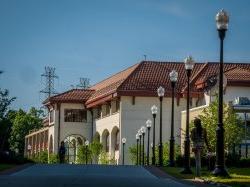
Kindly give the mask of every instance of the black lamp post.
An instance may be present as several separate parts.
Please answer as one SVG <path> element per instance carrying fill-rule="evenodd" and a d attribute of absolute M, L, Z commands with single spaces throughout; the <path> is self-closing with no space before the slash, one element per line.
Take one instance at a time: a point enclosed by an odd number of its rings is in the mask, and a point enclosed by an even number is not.
<path fill-rule="evenodd" d="M 226 32 L 228 28 L 229 17 L 225 11 L 221 9 L 216 16 L 217 29 L 219 34 L 220 42 L 220 56 L 219 77 L 219 84 L 218 113 L 218 122 L 216 132 L 216 165 L 214 170 L 213 173 L 215 176 L 228 176 L 228 173 L 225 168 L 224 149 L 224 138 L 223 117 L 223 41 L 225 37 Z"/>
<path fill-rule="evenodd" d="M 144 147 L 145 143 L 144 145 L 145 141 L 144 142 L 145 138 L 145 135 L 146 129 L 143 125 L 141 128 L 142 136 L 142 165 L 145 165 L 145 159 L 144 152 L 144 148 L 145 146 Z"/>
<path fill-rule="evenodd" d="M 191 171 L 190 166 L 190 144 L 189 127 L 189 114 L 190 96 L 190 78 L 192 70 L 194 65 L 194 61 L 192 57 L 190 56 L 189 56 L 184 60 L 185 66 L 185 67 L 187 74 L 187 97 L 186 114 L 186 130 L 184 144 L 184 168 L 182 172 L 181 173 L 185 174 L 189 174 L 193 172 Z"/>
<path fill-rule="evenodd" d="M 85 142 L 86 149 L 85 152 L 85 156 L 86 160 L 85 161 L 87 166 L 88 162 L 88 151 L 89 141 L 87 139 Z"/>
<path fill-rule="evenodd" d="M 159 166 L 161 166 L 162 168 L 163 164 L 163 152 L 162 137 L 162 103 L 165 92 L 165 89 L 161 86 L 157 89 L 158 97 L 159 95 L 160 105 L 160 121 L 159 136 Z"/>
<path fill-rule="evenodd" d="M 139 143 L 139 140 L 140 138 L 138 133 L 137 132 L 136 137 L 137 148 L 136 151 L 136 165 L 139 165 L 139 158 L 138 154 L 139 150 L 138 152 Z"/>
<path fill-rule="evenodd" d="M 153 117 L 153 136 L 152 151 L 152 165 L 155 165 L 155 121 L 157 112 L 157 108 L 154 104 L 151 108 L 151 110 Z"/>
<path fill-rule="evenodd" d="M 122 165 L 124 165 L 124 161 L 125 157 L 124 158 L 124 153 L 125 149 L 124 151 L 125 148 L 126 138 L 122 138 L 123 150 L 122 163 Z"/>
<path fill-rule="evenodd" d="M 142 135 L 141 128 L 138 132 L 139 138 L 139 165 L 143 164 L 142 163 L 141 158 L 141 145 Z"/>
<path fill-rule="evenodd" d="M 174 146 L 175 142 L 174 135 L 174 97 L 175 85 L 178 77 L 178 73 L 174 70 L 169 74 L 170 76 L 172 91 L 172 101 L 171 122 L 171 129 L 170 144 L 169 161 L 169 166 L 173 167 L 175 165 L 174 160 Z"/>
<path fill-rule="evenodd" d="M 146 122 L 146 126 L 148 131 L 148 135 L 147 150 L 147 165 L 149 165 L 149 151 L 150 137 L 150 131 L 152 124 L 152 122 L 149 118 Z"/>

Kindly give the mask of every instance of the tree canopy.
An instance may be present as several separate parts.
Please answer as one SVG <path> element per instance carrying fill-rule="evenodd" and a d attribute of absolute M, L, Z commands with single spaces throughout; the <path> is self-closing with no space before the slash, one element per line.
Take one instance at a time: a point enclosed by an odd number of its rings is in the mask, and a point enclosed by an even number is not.
<path fill-rule="evenodd" d="M 21 110 L 17 111 L 14 119 L 9 140 L 10 145 L 10 149 L 14 151 L 18 150 L 19 153 L 23 153 L 24 151 L 25 137 L 29 132 L 30 130 L 34 129 L 38 129 L 42 127 L 42 111 L 38 110 L 33 107 L 32 107 L 29 112 L 26 112 L 20 109 Z"/>
<path fill-rule="evenodd" d="M 224 103 L 223 106 L 223 122 L 225 131 L 224 133 L 225 149 L 226 151 L 230 151 L 233 146 L 238 144 L 242 141 L 244 132 L 243 125 L 243 123 L 241 119 L 233 110 L 230 106 Z M 218 97 L 216 97 L 215 101 L 211 102 L 209 106 L 203 109 L 202 114 L 198 116 L 201 119 L 202 125 L 207 130 L 207 134 L 209 143 L 211 150 L 211 151 L 215 152 L 216 144 L 216 131 L 218 120 Z"/>

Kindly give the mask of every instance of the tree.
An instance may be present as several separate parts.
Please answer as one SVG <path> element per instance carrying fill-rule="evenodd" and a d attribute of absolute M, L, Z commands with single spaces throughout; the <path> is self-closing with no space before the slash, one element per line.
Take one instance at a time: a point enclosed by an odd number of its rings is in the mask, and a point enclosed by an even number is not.
<path fill-rule="evenodd" d="M 25 137 L 29 132 L 29 131 L 34 129 L 38 129 L 42 127 L 42 120 L 41 116 L 42 112 L 32 107 L 28 113 L 20 109 L 16 114 L 15 119 L 14 117 L 12 129 L 9 140 L 11 150 L 14 151 L 18 150 L 19 153 L 23 154 L 24 150 L 25 141 Z"/>
<path fill-rule="evenodd" d="M 7 150 L 8 150 L 9 147 L 7 139 L 9 138 L 12 125 L 12 121 L 15 114 L 15 111 L 10 111 L 9 108 L 10 104 L 17 98 L 13 97 L 10 97 L 9 95 L 9 91 L 7 90 L 1 90 L 0 88 L 0 151 Z"/>
<path fill-rule="evenodd" d="M 229 105 L 223 104 L 223 121 L 225 132 L 224 134 L 225 148 L 226 151 L 230 151 L 232 147 L 236 144 L 239 144 L 242 140 L 244 132 L 242 120 L 239 117 L 233 110 Z M 218 97 L 216 97 L 215 101 L 211 103 L 208 107 L 204 108 L 201 115 L 198 116 L 201 120 L 203 126 L 207 131 L 208 141 L 212 152 L 215 152 L 216 144 L 216 131 L 218 120 Z"/>

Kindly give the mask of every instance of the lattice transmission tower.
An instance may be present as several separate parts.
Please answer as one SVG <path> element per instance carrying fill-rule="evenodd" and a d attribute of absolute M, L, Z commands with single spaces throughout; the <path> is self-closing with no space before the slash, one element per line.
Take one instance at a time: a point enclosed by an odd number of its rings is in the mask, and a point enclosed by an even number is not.
<path fill-rule="evenodd" d="M 86 89 L 90 87 L 90 79 L 88 78 L 80 78 L 80 82 L 76 87 L 84 89 Z"/>
<path fill-rule="evenodd" d="M 55 79 L 58 79 L 58 77 L 55 73 L 55 68 L 53 67 L 46 66 L 45 69 L 45 74 L 44 72 L 41 76 L 43 80 L 43 78 L 45 79 L 44 82 L 45 88 L 40 91 L 40 93 L 46 94 L 45 95 L 45 97 L 48 98 L 56 94 L 56 92 L 54 86 Z"/>

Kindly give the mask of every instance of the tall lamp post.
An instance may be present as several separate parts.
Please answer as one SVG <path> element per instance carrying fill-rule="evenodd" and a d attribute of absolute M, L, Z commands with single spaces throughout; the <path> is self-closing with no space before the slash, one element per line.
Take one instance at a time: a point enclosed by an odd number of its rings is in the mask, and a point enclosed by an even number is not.
<path fill-rule="evenodd" d="M 145 141 L 144 142 L 145 138 L 145 135 L 146 129 L 143 125 L 141 128 L 142 136 L 142 165 L 146 164 L 145 163 L 144 149 L 144 145 Z"/>
<path fill-rule="evenodd" d="M 88 151 L 89 141 L 87 140 L 86 139 L 85 144 L 86 148 L 85 155 L 86 160 L 85 161 L 87 165 L 88 163 Z"/>
<path fill-rule="evenodd" d="M 126 138 L 122 138 L 123 150 L 122 164 L 123 166 L 124 164 L 124 152 L 126 140 Z"/>
<path fill-rule="evenodd" d="M 176 82 L 177 82 L 178 74 L 175 70 L 172 70 L 169 75 L 170 77 L 171 84 L 172 90 L 172 101 L 171 118 L 171 129 L 170 144 L 169 161 L 169 166 L 173 167 L 175 165 L 174 160 L 174 146 L 175 142 L 174 135 L 174 94 Z"/>
<path fill-rule="evenodd" d="M 146 122 L 146 126 L 148 131 L 148 135 L 147 150 L 147 165 L 149 165 L 149 150 L 150 144 L 149 146 L 150 142 L 150 131 L 152 124 L 152 122 L 149 118 Z"/>
<path fill-rule="evenodd" d="M 160 105 L 160 121 L 159 136 L 159 166 L 163 166 L 163 152 L 162 137 L 162 104 L 163 98 L 165 94 L 165 89 L 161 86 L 157 89 L 158 97 L 159 95 Z"/>
<path fill-rule="evenodd" d="M 153 136 L 152 151 L 152 165 L 155 165 L 155 121 L 157 112 L 157 108 L 154 104 L 151 108 L 151 110 L 153 117 Z"/>
<path fill-rule="evenodd" d="M 192 57 L 190 56 L 189 56 L 184 60 L 186 72 L 187 72 L 187 97 L 186 114 L 186 130 L 184 144 L 184 168 L 182 172 L 181 173 L 185 174 L 189 174 L 193 172 L 191 171 L 190 166 L 190 144 L 189 127 L 189 114 L 190 96 L 190 78 L 192 70 L 194 66 L 194 61 Z"/>
<path fill-rule="evenodd" d="M 139 138 L 139 165 L 141 165 L 142 164 L 141 159 L 141 145 L 142 135 L 141 128 L 138 132 Z"/>
<path fill-rule="evenodd" d="M 139 140 L 140 138 L 138 133 L 137 132 L 136 137 L 137 148 L 136 151 L 136 165 L 140 164 L 139 163 L 139 158 L 138 153 L 139 153 L 138 149 L 139 145 Z"/>
<path fill-rule="evenodd" d="M 218 122 L 216 132 L 216 165 L 214 170 L 213 173 L 215 176 L 228 176 L 228 173 L 225 168 L 224 149 L 224 138 L 223 117 L 223 43 L 227 29 L 228 29 L 229 17 L 227 13 L 223 10 L 222 10 L 217 13 L 216 18 L 217 29 L 219 34 L 220 42 L 220 56 L 219 77 L 219 84 L 218 113 Z"/>

